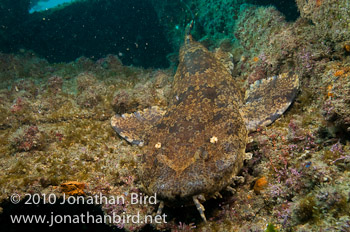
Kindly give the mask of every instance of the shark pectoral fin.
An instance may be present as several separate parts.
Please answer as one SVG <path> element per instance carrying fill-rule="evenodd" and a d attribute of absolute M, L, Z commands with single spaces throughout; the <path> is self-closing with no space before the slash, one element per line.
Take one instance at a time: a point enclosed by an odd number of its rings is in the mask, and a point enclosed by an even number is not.
<path fill-rule="evenodd" d="M 146 131 L 147 131 L 161 119 L 165 113 L 165 111 L 156 106 L 147 108 L 142 111 L 139 111 L 129 114 L 116 115 L 111 118 L 111 126 L 119 135 L 130 143 L 135 144 L 139 146 L 143 146 L 143 137 Z"/>
<path fill-rule="evenodd" d="M 257 81 L 251 85 L 250 89 L 246 91 L 245 102 L 240 111 L 247 128 L 250 132 L 254 131 L 260 126 L 266 126 L 270 124 L 283 114 L 291 104 L 295 98 L 299 90 L 299 78 L 296 74 L 292 73 L 285 73 L 266 79 Z"/>

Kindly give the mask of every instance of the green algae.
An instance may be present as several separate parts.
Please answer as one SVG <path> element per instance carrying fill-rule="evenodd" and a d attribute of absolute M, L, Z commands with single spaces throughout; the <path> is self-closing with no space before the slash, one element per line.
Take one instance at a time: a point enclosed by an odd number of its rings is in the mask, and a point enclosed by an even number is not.
<path fill-rule="evenodd" d="M 278 229 L 277 231 L 273 223 L 268 223 L 267 227 L 265 231 L 266 232 L 278 232 Z"/>
<path fill-rule="evenodd" d="M 301 199 L 299 203 L 295 212 L 297 218 L 300 222 L 305 223 L 311 220 L 316 220 L 318 216 L 319 212 L 317 207 L 315 197 L 311 195 L 309 195 L 302 199 Z"/>

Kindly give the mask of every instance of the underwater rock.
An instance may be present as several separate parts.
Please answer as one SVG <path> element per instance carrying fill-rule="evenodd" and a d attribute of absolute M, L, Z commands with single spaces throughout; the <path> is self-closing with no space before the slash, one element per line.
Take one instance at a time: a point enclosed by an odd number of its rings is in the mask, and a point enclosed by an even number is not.
<path fill-rule="evenodd" d="M 277 41 L 276 40 L 276 35 L 279 34 L 288 29 L 288 25 L 285 20 L 284 16 L 273 6 L 269 7 L 258 7 L 254 5 L 243 4 L 241 7 L 237 22 L 235 25 L 235 34 L 236 38 L 240 40 L 240 43 L 245 49 L 250 51 L 250 53 L 258 55 L 273 41 L 276 43 L 283 41 Z"/>
<path fill-rule="evenodd" d="M 30 79 L 22 79 L 17 81 L 12 85 L 11 90 L 11 91 L 16 92 L 21 92 L 22 97 L 31 98 L 32 98 L 36 97 L 39 93 L 39 87 L 35 85 L 34 80 Z"/>
<path fill-rule="evenodd" d="M 57 93 L 62 91 L 63 81 L 62 77 L 58 76 L 53 76 L 49 78 L 47 82 L 47 87 L 49 91 L 53 94 L 57 94 Z"/>
<path fill-rule="evenodd" d="M 129 92 L 125 90 L 119 90 L 121 91 L 117 92 L 112 103 L 113 110 L 117 113 L 123 113 L 137 109 L 138 104 L 139 105 L 136 100 L 131 97 Z"/>
<path fill-rule="evenodd" d="M 296 0 L 297 5 L 301 15 L 301 17 L 311 20 L 315 25 L 315 33 L 323 37 L 324 40 L 329 39 L 333 42 L 337 43 L 345 41 L 350 39 L 349 28 L 350 21 L 349 8 L 349 0 L 316 0 L 312 1 L 304 0 Z"/>
<path fill-rule="evenodd" d="M 298 38 L 294 36 L 293 25 L 286 22 L 284 16 L 272 6 L 268 7 L 259 7 L 252 5 L 245 5 L 244 3 L 241 7 L 238 19 L 235 25 L 235 37 L 239 40 L 239 44 L 243 47 L 243 51 L 250 51 L 242 53 L 237 65 L 241 70 L 240 72 L 248 79 L 248 83 L 252 83 L 265 77 L 275 75 L 282 72 L 288 72 L 292 65 L 289 65 L 296 62 L 293 58 L 293 53 L 297 50 Z"/>
<path fill-rule="evenodd" d="M 83 73 L 77 76 L 77 87 L 78 91 L 77 98 L 77 104 L 83 107 L 88 108 L 92 108 L 99 104 L 102 100 L 106 94 L 106 88 L 103 83 L 98 81 L 96 77 L 93 74 L 89 73 Z"/>
<path fill-rule="evenodd" d="M 113 70 L 115 70 L 120 71 L 123 67 L 123 65 L 121 61 L 117 55 L 107 55 L 107 56 L 96 61 L 97 64 L 106 69 Z"/>
<path fill-rule="evenodd" d="M 350 73 L 350 68 L 344 68 L 344 69 L 336 72 L 333 74 L 338 76 L 337 80 L 331 85 L 329 87 L 327 99 L 324 103 L 322 108 L 323 110 L 323 114 L 326 120 L 335 126 L 336 133 L 340 133 L 340 137 L 344 133 L 349 134 L 350 132 L 350 83 L 349 79 Z"/>
<path fill-rule="evenodd" d="M 76 79 L 77 83 L 77 88 L 79 93 L 80 93 L 85 90 L 89 88 L 90 88 L 94 87 L 97 83 L 97 79 L 93 74 L 89 73 L 80 73 Z"/>
<path fill-rule="evenodd" d="M 155 105 L 163 106 L 167 105 L 167 96 L 171 90 L 169 80 L 172 76 L 167 72 L 160 71 L 156 71 L 151 73 L 148 80 L 144 80 L 140 83 L 136 84 L 133 88 L 129 88 L 121 89 L 116 92 L 114 96 L 111 104 L 113 109 L 116 113 L 120 114 L 128 112 L 132 112 L 149 107 Z"/>
<path fill-rule="evenodd" d="M 77 104 L 83 107 L 87 108 L 91 108 L 97 106 L 103 99 L 103 97 L 106 93 L 106 91 L 105 87 L 101 84 L 96 84 L 95 86 L 87 87 L 89 88 L 85 89 L 78 94 L 77 99 Z"/>
<path fill-rule="evenodd" d="M 10 143 L 13 148 L 17 151 L 23 151 L 40 150 L 44 148 L 46 144 L 46 140 L 47 136 L 44 132 L 39 130 L 40 129 L 36 126 L 26 126 L 17 130 L 10 140 Z"/>

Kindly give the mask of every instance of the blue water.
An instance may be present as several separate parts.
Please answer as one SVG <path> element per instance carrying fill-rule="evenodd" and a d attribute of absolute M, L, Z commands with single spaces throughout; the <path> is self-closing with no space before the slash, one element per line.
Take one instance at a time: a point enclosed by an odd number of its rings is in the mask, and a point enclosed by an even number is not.
<path fill-rule="evenodd" d="M 73 2 L 74 0 L 43 0 L 45 1 L 40 1 L 28 11 L 31 13 L 46 10 L 57 6 L 61 4 L 66 3 Z"/>

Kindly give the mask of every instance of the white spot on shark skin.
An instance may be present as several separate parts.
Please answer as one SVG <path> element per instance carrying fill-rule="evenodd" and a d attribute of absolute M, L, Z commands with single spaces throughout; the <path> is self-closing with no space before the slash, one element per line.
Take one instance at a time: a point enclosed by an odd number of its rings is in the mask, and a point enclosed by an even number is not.
<path fill-rule="evenodd" d="M 155 148 L 157 149 L 161 148 L 161 143 L 159 141 L 156 145 L 155 143 Z"/>
<path fill-rule="evenodd" d="M 218 142 L 218 138 L 216 136 L 212 136 L 210 139 L 210 143 L 213 143 L 214 144 Z"/>

